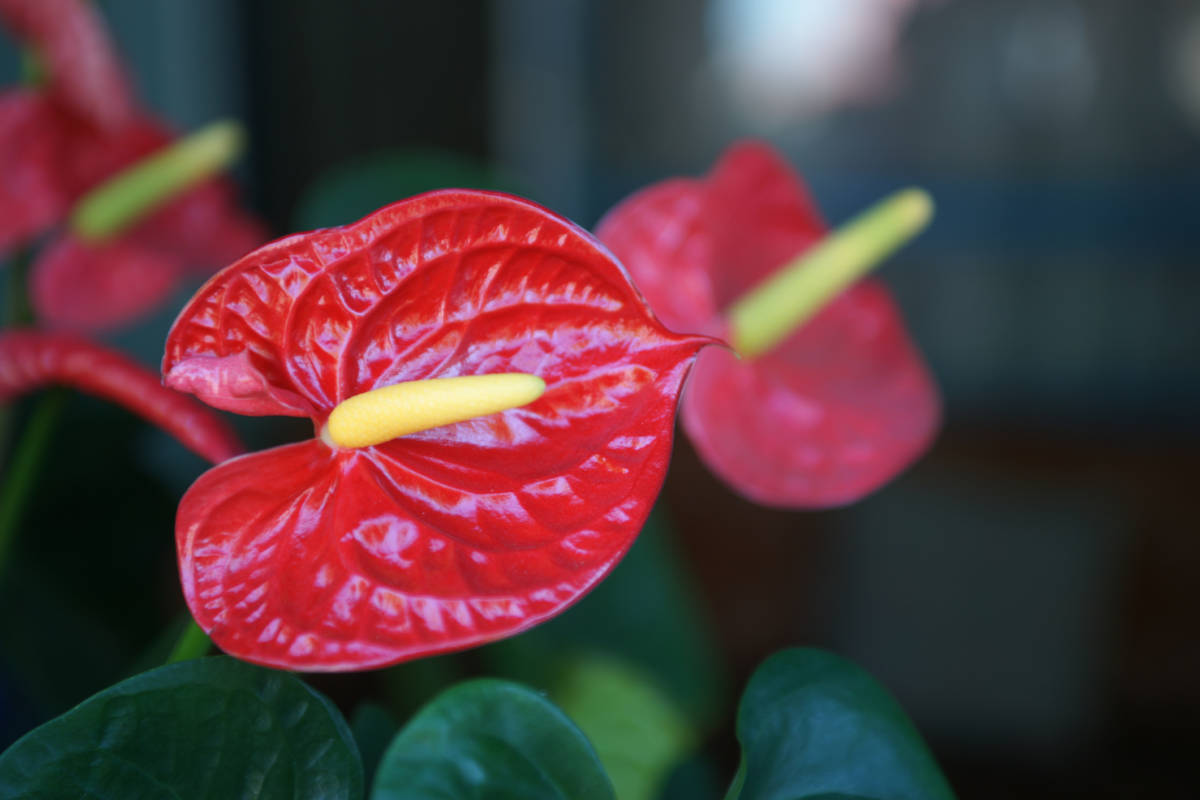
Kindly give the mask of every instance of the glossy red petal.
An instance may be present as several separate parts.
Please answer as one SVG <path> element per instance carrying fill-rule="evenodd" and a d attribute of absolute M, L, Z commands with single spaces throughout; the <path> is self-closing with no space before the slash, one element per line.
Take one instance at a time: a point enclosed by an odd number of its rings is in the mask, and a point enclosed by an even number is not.
<path fill-rule="evenodd" d="M 255 365 L 249 351 L 242 351 L 235 354 L 217 357 L 204 355 L 180 359 L 164 377 L 164 383 L 175 390 L 192 394 L 208 404 L 218 408 L 249 416 L 313 416 L 314 410 L 307 400 L 296 393 L 271 384 Z"/>
<path fill-rule="evenodd" d="M 738 492 L 758 502 L 782 507 L 805 508 L 844 504 L 862 497 L 895 475 L 926 448 L 937 427 L 940 409 L 937 391 L 883 285 L 866 281 L 846 292 L 774 350 L 748 363 L 716 350 L 700 356 L 683 402 L 683 424 L 706 463 Z M 619 204 L 600 224 L 597 234 L 626 265 L 656 311 L 681 331 L 720 332 L 724 307 L 820 239 L 826 230 L 808 192 L 783 159 L 765 145 L 749 141 L 730 148 L 704 180 L 673 179 L 648 187 Z"/>
<path fill-rule="evenodd" d="M 232 430 L 221 418 L 191 398 L 162 386 L 154 373 L 118 353 L 86 340 L 68 334 L 10 330 L 0 334 L 0 402 L 5 402 L 20 394 L 53 384 L 61 384 L 116 402 L 165 430 L 194 452 L 214 462 L 221 462 L 244 451 Z"/>
<path fill-rule="evenodd" d="M 151 311 L 167 298 L 181 276 L 182 264 L 174 257 L 142 246 L 128 238 L 118 238 L 109 243 L 87 244 L 71 236 L 65 236 L 45 248 L 34 263 L 30 277 L 31 300 L 39 319 L 49 326 L 85 331 L 95 331 L 114 327 Z"/>
<path fill-rule="evenodd" d="M 0 253 L 6 252 L 40 233 L 64 215 L 70 202 L 59 171 L 60 136 L 57 126 L 57 113 L 40 94 L 28 91 L 17 90 L 0 93 Z"/>
<path fill-rule="evenodd" d="M 181 503 L 177 526 L 184 583 L 195 618 L 220 646 L 240 658 L 280 667 L 325 670 L 373 667 L 493 640 L 522 630 L 565 608 L 612 568 L 631 544 L 657 495 L 668 463 L 676 397 L 694 355 L 709 340 L 671 334 L 656 321 L 620 266 L 582 229 L 524 200 L 484 192 L 444 191 L 397 203 L 353 225 L 280 240 L 249 255 L 211 280 L 184 310 L 168 338 L 164 370 L 173 385 L 185 378 L 212 396 L 226 386 L 266 387 L 308 401 L 319 426 L 337 402 L 362 392 L 408 379 L 519 371 L 542 376 L 546 393 L 531 405 L 356 450 L 332 450 L 317 440 L 236 460 L 203 476 Z M 293 410 L 262 389 L 244 401 L 257 408 L 277 401 L 280 414 Z M 233 390 L 224 402 L 243 402 Z"/>
<path fill-rule="evenodd" d="M 255 663 L 301 670 L 365 669 L 470 646 L 514 634 L 556 613 L 585 592 L 615 564 L 633 535 L 622 513 L 646 516 L 638 500 L 621 503 L 584 530 L 558 532 L 515 524 L 527 515 L 523 501 L 548 506 L 550 497 L 510 492 L 477 493 L 452 491 L 367 453 L 338 455 L 316 439 L 232 460 L 203 476 L 186 494 L 180 506 L 177 537 L 184 594 L 197 621 L 223 650 Z"/>
<path fill-rule="evenodd" d="M 0 0 L 0 13 L 5 25 L 26 43 L 35 47 L 44 60 L 49 73 L 49 89 L 65 108 L 99 128 L 117 129 L 130 119 L 135 109 L 129 85 L 99 12 L 89 0 Z"/>
<path fill-rule="evenodd" d="M 848 290 L 785 342 L 749 364 L 727 351 L 704 353 L 696 366 L 683 401 L 682 421 L 696 449 L 711 469 L 742 494 L 764 505 L 803 508 L 829 507 L 853 502 L 880 487 L 915 460 L 927 447 L 938 427 L 940 410 L 937 389 L 906 333 L 897 310 L 882 285 L 869 279 Z"/>

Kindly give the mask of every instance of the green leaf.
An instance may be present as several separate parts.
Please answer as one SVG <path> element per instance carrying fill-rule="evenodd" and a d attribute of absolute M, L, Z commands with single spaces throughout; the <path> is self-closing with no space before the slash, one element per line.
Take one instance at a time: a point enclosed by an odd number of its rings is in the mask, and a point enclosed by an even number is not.
<path fill-rule="evenodd" d="M 515 182 L 478 161 L 446 151 L 427 149 L 423 150 L 395 150 L 379 152 L 337 166 L 321 174 L 303 193 L 294 216 L 294 227 L 299 231 L 350 223 L 377 209 L 401 199 L 439 188 L 470 188 L 521 193 Z"/>
<path fill-rule="evenodd" d="M 348 727 L 331 703 L 291 674 L 259 668 L 223 656 L 180 662 L 139 675 L 100 692 L 65 714 L 37 728 L 0 755 L 0 797 L 72 798 L 99 797 L 337 798 L 356 800 L 362 796 L 361 764 Z"/>
<path fill-rule="evenodd" d="M 461 684 L 441 694 L 416 715 L 397 736 L 384 755 L 371 794 L 373 800 L 613 800 L 613 790 L 590 743 L 561 711 L 539 694 L 518 684 L 485 678 Z"/>
<path fill-rule="evenodd" d="M 569 667 L 551 693 L 558 705 L 581 729 L 594 746 L 621 800 L 651 800 L 659 795 L 671 771 L 695 746 L 695 736 L 686 719 L 671 700 L 637 669 L 611 658 L 580 658 Z"/>
<path fill-rule="evenodd" d="M 519 636 L 483 649 L 481 654 L 490 669 L 507 677 L 542 687 L 554 686 L 571 658 L 602 653 L 631 664 L 653 678 L 698 728 L 707 728 L 720 717 L 726 685 L 723 670 L 681 560 L 672 544 L 672 534 L 664 514 L 656 507 L 630 551 L 609 576 L 577 604 L 558 617 Z"/>
<path fill-rule="evenodd" d="M 742 698 L 737 720 L 737 734 L 743 750 L 742 765 L 726 800 L 796 800 L 803 798 L 854 796 L 892 800 L 951 800 L 954 795 L 920 736 L 897 702 L 861 668 L 831 653 L 810 649 L 789 649 L 771 656 L 753 675 Z"/>

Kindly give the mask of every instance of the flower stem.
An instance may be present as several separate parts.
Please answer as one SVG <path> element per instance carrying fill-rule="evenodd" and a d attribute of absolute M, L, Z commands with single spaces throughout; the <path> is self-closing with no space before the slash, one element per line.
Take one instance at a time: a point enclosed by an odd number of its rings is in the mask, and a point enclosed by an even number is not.
<path fill-rule="evenodd" d="M 41 87 L 46 83 L 47 71 L 44 59 L 34 48 L 23 48 L 20 54 L 20 80 L 25 86 L 35 88 Z"/>
<path fill-rule="evenodd" d="M 3 483 L 0 487 L 0 576 L 6 568 L 14 540 L 37 475 L 58 420 L 62 413 L 68 395 L 65 390 L 54 389 L 45 393 L 34 409 L 17 445 Z"/>
<path fill-rule="evenodd" d="M 0 311 L 3 315 L 0 319 L 0 329 L 27 325 L 33 321 L 33 314 L 26 287 L 28 271 L 31 259 L 30 251 L 26 248 L 18 251 L 12 256 L 7 267 L 8 279 L 5 287 L 4 306 Z M 0 406 L 0 465 L 4 464 L 3 457 L 6 452 L 14 416 L 14 406 L 10 403 Z"/>
<path fill-rule="evenodd" d="M 207 653 L 211 645 L 211 641 L 199 626 L 189 617 L 185 628 L 165 663 L 170 663 L 202 657 Z"/>
<path fill-rule="evenodd" d="M 111 237 L 133 225 L 166 202 L 228 166 L 242 152 L 245 137 L 241 126 L 231 120 L 213 123 L 145 158 L 94 188 L 79 201 L 71 215 L 70 226 L 81 238 L 95 241 Z"/>
<path fill-rule="evenodd" d="M 32 258 L 28 248 L 24 248 L 13 254 L 7 267 L 8 278 L 5 288 L 5 301 L 1 326 L 6 327 L 29 325 L 33 320 L 33 312 L 29 300 L 27 288 L 28 273 Z"/>
<path fill-rule="evenodd" d="M 933 204 L 928 194 L 918 189 L 907 189 L 891 195 L 870 208 L 783 267 L 767 280 L 737 300 L 728 311 L 733 348 L 744 358 L 752 358 L 767 352 L 809 319 L 836 295 L 856 281 L 924 229 L 932 216 Z"/>

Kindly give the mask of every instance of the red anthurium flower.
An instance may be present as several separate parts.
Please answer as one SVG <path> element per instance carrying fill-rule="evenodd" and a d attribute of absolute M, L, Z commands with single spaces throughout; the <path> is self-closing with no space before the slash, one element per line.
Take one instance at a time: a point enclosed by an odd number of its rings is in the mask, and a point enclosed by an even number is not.
<path fill-rule="evenodd" d="M 50 325 L 90 330 L 116 325 L 153 308 L 194 268 L 207 275 L 214 266 L 230 262 L 267 239 L 263 226 L 236 206 L 232 184 L 224 178 L 206 180 L 152 212 L 128 230 L 107 241 L 88 242 L 67 231 L 49 244 L 32 267 L 31 286 L 34 306 L 41 319 Z M 172 137 L 160 123 L 144 115 L 112 134 L 84 125 L 33 92 L 19 90 L 0 95 L 0 247 L 16 245 L 62 219 L 86 190 L 171 143 Z"/>
<path fill-rule="evenodd" d="M 232 460 L 203 475 L 182 499 L 176 523 L 183 591 L 198 624 L 227 652 L 255 663 L 302 670 L 356 670 L 475 645 L 519 632 L 565 609 L 605 575 L 630 547 L 660 487 L 669 460 L 676 395 L 695 355 L 709 338 L 672 334 L 655 319 L 619 264 L 583 230 L 527 201 L 486 191 L 446 190 L 401 201 L 349 226 L 288 237 L 253 252 L 213 278 L 184 309 L 169 335 L 163 367 L 166 383 L 218 407 L 254 415 L 309 416 L 323 436 Z M 515 372 L 535 376 L 545 393 L 526 405 L 365 446 L 333 445 L 331 413 L 403 382 Z"/>
<path fill-rule="evenodd" d="M 51 78 L 45 90 L 15 89 L 0 94 L 0 253 L 14 248 L 64 220 L 78 200 L 90 189 L 169 144 L 174 138 L 161 123 L 132 106 L 124 78 L 95 9 L 78 0 L 0 0 L 0 15 L 12 30 L 44 54 Z M 230 182 L 211 178 L 168 202 L 116 237 L 102 242 L 84 241 L 67 232 L 47 247 L 32 268 L 33 304 L 41 319 L 51 325 L 87 329 L 110 327 L 147 311 L 163 300 L 189 268 L 202 268 L 205 275 L 266 240 L 262 225 L 237 209 Z"/>
<path fill-rule="evenodd" d="M 217 415 L 185 395 L 162 386 L 154 373 L 114 351 L 68 334 L 20 330 L 0 332 L 0 404 L 16 396 L 52 384 L 68 385 L 81 391 L 116 402 L 165 430 L 194 452 L 217 464 L 244 451 L 231 428 Z"/>
<path fill-rule="evenodd" d="M 906 333 L 899 313 L 882 283 L 868 278 L 850 287 L 779 344 L 757 358 L 741 360 L 731 352 L 713 348 L 700 358 L 683 401 L 683 424 L 705 462 L 739 493 L 762 504 L 796 508 L 833 506 L 857 500 L 894 476 L 927 448 L 939 421 L 939 401 L 935 385 Z M 673 330 L 727 333 L 724 313 L 737 298 L 825 236 L 826 228 L 801 182 L 779 155 L 763 144 L 748 142 L 732 147 L 705 178 L 667 180 L 636 193 L 609 212 L 597 228 L 597 235 L 627 267 L 656 312 Z"/>

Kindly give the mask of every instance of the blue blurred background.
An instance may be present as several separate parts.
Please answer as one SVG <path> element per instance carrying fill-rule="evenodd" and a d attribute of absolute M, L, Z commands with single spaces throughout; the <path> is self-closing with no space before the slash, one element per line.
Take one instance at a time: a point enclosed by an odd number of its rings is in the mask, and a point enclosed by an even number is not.
<path fill-rule="evenodd" d="M 829 647 L 860 662 L 896 693 L 928 738 L 962 797 L 1193 797 L 1200 732 L 1200 541 L 1192 485 L 1200 475 L 1200 324 L 1200 4 L 1186 0 L 530 0 L 417 2 L 287 0 L 101 1 L 146 103 L 182 130 L 228 115 L 246 121 L 253 146 L 239 173 L 250 202 L 278 233 L 348 221 L 361 211 L 439 182 L 508 186 L 589 226 L 627 192 L 672 174 L 702 174 L 731 140 L 767 137 L 802 171 L 831 222 L 837 223 L 897 187 L 928 187 L 939 206 L 934 226 L 883 270 L 945 394 L 946 427 L 931 453 L 893 484 L 854 508 L 806 514 L 765 511 L 737 498 L 710 476 L 681 437 L 662 506 L 729 685 L 725 715 L 752 668 L 773 650 L 798 643 Z M 15 678 L 10 719 L 34 720 L 78 700 L 129 668 L 129 654 L 179 611 L 169 543 L 173 501 L 202 467 L 164 437 L 99 404 L 74 398 L 31 524 L 47 533 L 25 549 L 24 593 L 62 579 L 72 591 L 44 590 L 64 611 L 0 623 L 5 670 L 18 677 L 41 668 L 35 629 L 82 616 L 92 638 L 74 655 L 107 666 L 73 684 L 67 645 L 34 691 Z M 175 309 L 111 339 L 154 365 Z M 85 585 L 97 558 L 122 564 L 129 593 L 97 602 Z M 705 751 L 724 775 L 732 772 L 736 751 L 728 718 L 711 735 Z M 110 529 L 157 528 L 153 545 L 107 544 Z M 39 576 L 39 560 L 77 565 L 71 578 Z M 93 529 L 100 544 L 65 543 L 55 531 Z M 122 628 L 111 617 L 144 613 L 150 595 L 156 605 L 149 618 Z M 17 74 L 10 40 L 0 56 L 6 78 Z M 95 480 L 100 462 L 126 477 Z M 339 698 L 349 691 L 327 680 L 320 686 Z"/>

